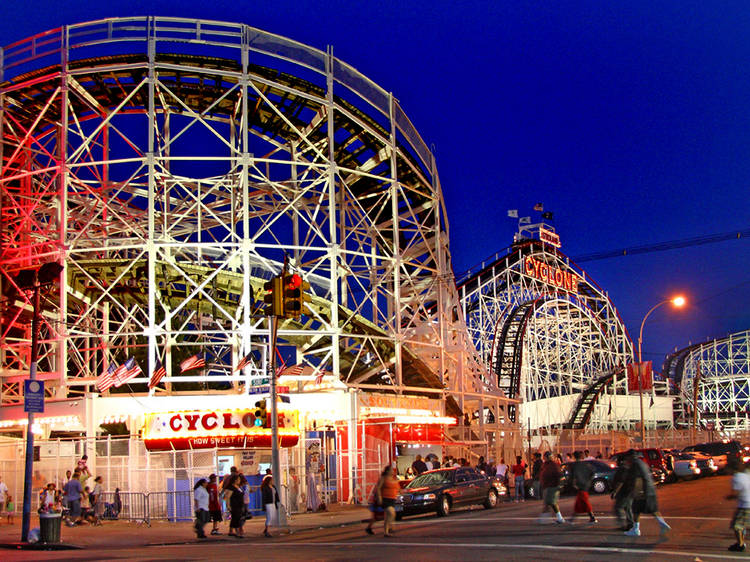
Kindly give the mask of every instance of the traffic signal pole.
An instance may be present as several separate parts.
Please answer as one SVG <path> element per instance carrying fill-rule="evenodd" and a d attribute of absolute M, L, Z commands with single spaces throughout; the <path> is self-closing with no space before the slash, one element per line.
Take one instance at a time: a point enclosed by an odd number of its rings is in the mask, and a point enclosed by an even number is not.
<path fill-rule="evenodd" d="M 281 470 L 279 450 L 278 427 L 277 388 L 276 363 L 276 352 L 278 321 L 278 316 L 272 315 L 268 317 L 269 321 L 270 339 L 270 359 L 269 363 L 271 371 L 269 375 L 271 403 L 271 415 L 272 421 L 271 425 L 272 435 L 272 474 L 277 491 L 281 488 Z M 286 512 L 282 509 L 277 509 L 277 523 L 279 527 L 286 527 Z"/>

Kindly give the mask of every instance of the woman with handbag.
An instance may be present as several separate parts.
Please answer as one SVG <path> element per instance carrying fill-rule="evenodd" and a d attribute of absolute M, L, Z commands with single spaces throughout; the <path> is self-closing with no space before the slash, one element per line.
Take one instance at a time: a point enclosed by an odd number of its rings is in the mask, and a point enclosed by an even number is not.
<path fill-rule="evenodd" d="M 232 474 L 227 481 L 227 485 L 224 488 L 223 499 L 229 504 L 231 517 L 230 523 L 229 536 L 239 537 L 243 536 L 242 520 L 244 505 L 244 495 L 238 486 L 239 482 L 239 474 Z"/>
<path fill-rule="evenodd" d="M 392 465 L 387 465 L 382 472 L 374 491 L 374 499 L 375 507 L 372 518 L 365 530 L 369 534 L 374 534 L 372 526 L 378 516 L 377 511 L 378 506 L 383 514 L 384 526 L 384 536 L 389 537 L 394 536 L 392 529 L 395 519 L 395 501 L 400 491 L 400 485 Z"/>

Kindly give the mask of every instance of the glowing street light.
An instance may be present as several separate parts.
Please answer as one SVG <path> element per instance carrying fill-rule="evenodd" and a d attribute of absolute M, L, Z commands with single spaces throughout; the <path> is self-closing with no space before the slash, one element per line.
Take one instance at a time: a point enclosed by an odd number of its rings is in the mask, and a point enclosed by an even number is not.
<path fill-rule="evenodd" d="M 638 342 L 638 383 L 640 407 L 641 441 L 642 446 L 645 446 L 645 429 L 643 405 L 642 384 L 642 351 L 643 329 L 646 321 L 650 314 L 659 307 L 667 303 L 671 303 L 675 308 L 682 308 L 686 303 L 686 298 L 680 294 L 671 298 L 661 301 L 655 305 L 648 311 L 644 317 L 640 327 Z"/>

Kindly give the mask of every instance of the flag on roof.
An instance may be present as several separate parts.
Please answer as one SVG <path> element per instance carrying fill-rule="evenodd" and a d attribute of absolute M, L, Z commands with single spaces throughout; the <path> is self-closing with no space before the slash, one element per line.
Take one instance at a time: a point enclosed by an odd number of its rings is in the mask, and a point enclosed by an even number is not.
<path fill-rule="evenodd" d="M 530 224 L 531 220 L 531 217 L 527 216 L 525 217 L 521 217 L 518 222 L 519 222 L 519 226 L 521 224 Z"/>
<path fill-rule="evenodd" d="M 191 370 L 205 367 L 206 363 L 204 358 L 200 354 L 196 354 L 181 362 L 180 364 L 181 374 Z"/>
<path fill-rule="evenodd" d="M 542 218 L 548 220 L 553 220 L 553 213 L 548 211 L 541 214 Z"/>
<path fill-rule="evenodd" d="M 116 378 L 115 386 L 119 387 L 124 384 L 143 373 L 142 372 L 134 357 L 131 357 L 122 365 L 117 370 L 118 375 Z"/>
<path fill-rule="evenodd" d="M 244 369 L 246 366 L 252 362 L 254 357 L 252 353 L 253 352 L 249 353 L 244 357 L 240 359 L 235 369 L 236 371 Z"/>
<path fill-rule="evenodd" d="M 507 216 L 511 218 L 518 218 L 518 211 L 517 209 L 507 210 Z"/>
<path fill-rule="evenodd" d="M 536 211 L 541 212 L 544 210 L 543 205 L 542 203 L 538 203 L 534 205 L 533 210 Z"/>
<path fill-rule="evenodd" d="M 104 392 L 108 389 L 115 384 L 114 374 L 116 370 L 114 363 L 110 363 L 108 369 L 101 374 L 97 379 L 96 383 L 96 387 L 99 392 Z"/>
<path fill-rule="evenodd" d="M 323 370 L 320 370 L 315 378 L 315 384 L 321 384 L 325 373 Z"/>
<path fill-rule="evenodd" d="M 278 376 L 301 376 L 304 366 L 304 365 L 300 364 L 296 364 L 282 369 L 278 372 Z"/>
<path fill-rule="evenodd" d="M 166 374 L 166 370 L 164 366 L 161 362 L 157 360 L 156 368 L 153 372 L 148 386 L 152 388 L 158 385 L 160 381 Z"/>

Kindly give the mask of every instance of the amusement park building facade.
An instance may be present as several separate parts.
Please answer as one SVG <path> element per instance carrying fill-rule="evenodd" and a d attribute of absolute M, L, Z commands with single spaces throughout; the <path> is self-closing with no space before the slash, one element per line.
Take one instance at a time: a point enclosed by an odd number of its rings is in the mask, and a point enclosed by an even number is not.
<path fill-rule="evenodd" d="M 522 449 L 519 425 L 565 426 L 584 392 L 605 377 L 583 417 L 600 427 L 637 419 L 617 369 L 630 360 L 633 348 L 608 298 L 549 241 L 526 240 L 496 262 L 457 283 L 452 270 L 446 212 L 434 158 L 395 98 L 334 55 L 242 24 L 152 17 L 109 19 L 58 28 L 4 47 L 0 61 L 0 209 L 2 213 L 2 409 L 0 429 L 11 431 L 23 427 L 22 388 L 31 363 L 32 319 L 39 312 L 37 378 L 45 382 L 48 408 L 34 429 L 46 438 L 79 431 L 94 440 L 108 424 L 124 424 L 129 445 L 130 471 L 148 464 L 149 453 L 171 455 L 171 464 L 214 472 L 218 462 L 262 466 L 269 432 L 248 422 L 257 401 L 265 401 L 271 368 L 268 322 L 262 311 L 264 283 L 286 268 L 310 283 L 310 301 L 300 318 L 280 321 L 278 357 L 283 366 L 277 378 L 287 401 L 282 404 L 285 466 L 310 471 L 310 457 L 327 456 L 338 499 L 361 498 L 384 463 L 396 461 L 402 468 L 416 452 L 500 458 Z M 16 280 L 18 273 L 53 261 L 64 266 L 55 284 L 43 292 L 39 311 Z M 143 372 L 118 389 L 97 391 L 97 379 L 132 358 Z M 206 366 L 181 373 L 179 364 L 198 355 Z M 146 485 L 122 474 L 117 477 L 126 489 Z M 156 386 L 148 383 L 160 366 L 166 373 Z M 198 464 L 176 456 L 210 455 Z"/>

